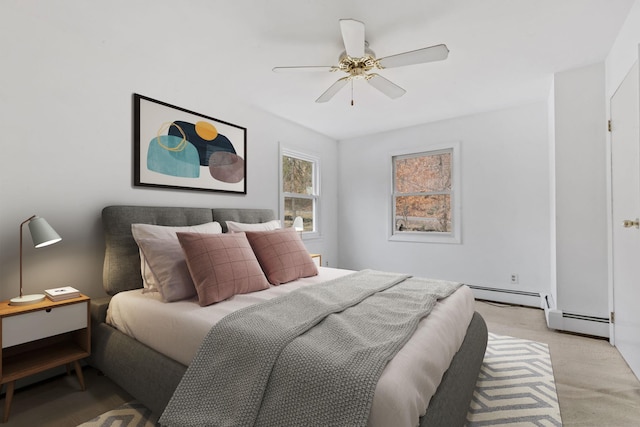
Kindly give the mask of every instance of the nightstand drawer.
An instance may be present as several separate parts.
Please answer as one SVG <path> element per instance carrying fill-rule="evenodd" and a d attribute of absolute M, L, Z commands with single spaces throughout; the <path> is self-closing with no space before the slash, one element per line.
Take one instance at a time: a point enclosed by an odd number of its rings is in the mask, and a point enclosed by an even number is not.
<path fill-rule="evenodd" d="M 2 320 L 2 347 L 5 348 L 24 343 L 88 327 L 87 326 L 87 306 L 88 302 L 83 302 L 67 305 L 54 307 L 48 310 L 42 310 L 11 316 L 4 317 Z"/>

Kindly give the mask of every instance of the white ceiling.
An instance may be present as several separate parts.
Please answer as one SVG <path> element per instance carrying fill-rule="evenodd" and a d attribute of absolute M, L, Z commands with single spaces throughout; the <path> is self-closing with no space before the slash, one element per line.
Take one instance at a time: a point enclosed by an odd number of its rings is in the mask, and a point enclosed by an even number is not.
<path fill-rule="evenodd" d="M 235 81 L 235 91 L 254 106 L 339 140 L 454 117 L 548 99 L 553 73 L 591 64 L 605 59 L 634 0 L 347 0 L 340 1 L 299 0 L 273 0 L 269 1 L 235 1 L 219 14 L 228 35 L 217 46 L 228 67 L 215 73 L 230 72 L 229 81 Z M 445 42 L 451 53 L 446 61 L 383 70 L 379 73 L 407 90 L 403 97 L 391 101 L 362 80 L 354 83 L 354 106 L 350 106 L 351 90 L 349 84 L 328 103 L 319 105 L 313 101 L 341 75 L 334 73 L 272 73 L 273 66 L 308 65 L 335 65 L 343 46 L 338 19 L 353 18 L 365 23 L 367 40 L 378 58 Z M 233 49 L 223 49 L 223 44 L 231 41 Z"/>
<path fill-rule="evenodd" d="M 548 99 L 553 73 L 604 61 L 635 0 L 191 0 L 182 3 L 175 0 L 118 1 L 97 3 L 75 0 L 63 9 L 55 2 L 40 2 L 38 8 L 17 0 L 8 11 L 30 16 L 19 21 L 23 36 L 23 48 L 41 61 L 72 58 L 74 48 L 83 53 L 72 64 L 77 68 L 87 67 L 93 57 L 134 65 L 153 88 L 154 79 L 161 79 L 175 96 L 161 96 L 180 105 L 180 90 L 203 97 L 203 101 L 235 99 L 339 140 Z M 341 74 L 337 73 L 273 73 L 274 66 L 315 65 L 336 65 L 344 48 L 338 22 L 344 17 L 364 21 L 366 38 L 378 58 L 443 43 L 450 48 L 448 60 L 378 71 L 382 75 L 407 90 L 405 95 L 392 101 L 363 81 L 355 81 L 353 91 L 354 106 L 350 106 L 351 92 L 349 84 L 330 101 L 321 105 L 314 102 Z M 136 82 L 136 90 L 143 90 L 146 82 Z"/>

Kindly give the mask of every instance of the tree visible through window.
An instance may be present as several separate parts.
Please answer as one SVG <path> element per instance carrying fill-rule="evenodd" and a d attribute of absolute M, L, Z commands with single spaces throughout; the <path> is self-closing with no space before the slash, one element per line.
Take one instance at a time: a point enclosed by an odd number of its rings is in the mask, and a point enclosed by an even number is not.
<path fill-rule="evenodd" d="M 394 218 L 394 234 L 410 232 L 441 233 L 452 233 L 452 150 L 440 150 L 430 152 L 398 156 L 393 157 L 393 170 L 394 190 L 393 194 Z"/>
<path fill-rule="evenodd" d="M 304 232 L 312 232 L 317 231 L 316 222 L 316 207 L 319 196 L 317 181 L 318 170 L 318 161 L 312 158 L 286 152 L 282 156 L 282 182 L 283 208 L 284 215 L 283 224 L 286 228 L 292 226 L 294 219 L 299 215 L 303 220 Z"/>

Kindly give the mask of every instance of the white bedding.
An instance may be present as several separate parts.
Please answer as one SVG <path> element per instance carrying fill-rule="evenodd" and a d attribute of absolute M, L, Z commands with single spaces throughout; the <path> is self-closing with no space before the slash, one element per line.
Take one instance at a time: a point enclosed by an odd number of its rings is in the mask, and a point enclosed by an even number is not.
<path fill-rule="evenodd" d="M 453 357 L 461 345 L 474 311 L 474 299 L 470 288 L 463 286 L 451 296 L 438 303 L 429 316 L 422 320 L 413 336 L 385 368 L 377 385 L 369 422 L 369 426 L 415 426 L 427 407 Z M 215 323 L 231 312 L 278 296 L 300 287 L 315 284 L 351 273 L 353 271 L 321 267 L 319 275 L 248 294 L 236 295 L 228 300 L 205 307 L 198 306 L 197 298 L 165 304 L 158 293 L 143 293 L 142 289 L 118 293 L 111 299 L 107 315 L 107 323 L 157 351 L 185 365 L 189 364 L 204 337 Z"/>

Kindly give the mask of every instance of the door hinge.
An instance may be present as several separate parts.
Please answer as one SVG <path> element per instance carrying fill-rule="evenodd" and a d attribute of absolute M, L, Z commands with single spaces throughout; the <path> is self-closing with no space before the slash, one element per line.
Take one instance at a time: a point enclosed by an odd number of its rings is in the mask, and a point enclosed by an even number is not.
<path fill-rule="evenodd" d="M 610 133 L 612 130 L 612 121 L 610 120 L 608 120 L 607 128 Z"/>
<path fill-rule="evenodd" d="M 610 312 L 610 322 L 611 324 L 615 324 L 615 312 Z"/>

